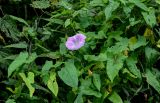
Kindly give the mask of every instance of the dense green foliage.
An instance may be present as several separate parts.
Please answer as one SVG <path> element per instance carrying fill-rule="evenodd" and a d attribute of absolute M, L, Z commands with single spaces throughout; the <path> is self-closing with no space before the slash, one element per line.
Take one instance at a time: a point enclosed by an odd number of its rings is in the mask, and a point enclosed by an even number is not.
<path fill-rule="evenodd" d="M 93 103 L 142 103 L 146 102 L 151 103 L 156 103 L 160 102 L 160 19 L 160 0 L 5 0 L 7 1 L 0 0 L 1 5 L 0 10 L 1 17 L 0 18 L 0 102 L 13 103 Z M 75 35 L 77 33 L 82 33 L 87 37 L 85 45 L 81 48 L 79 50 L 71 51 L 66 48 L 65 43 L 68 37 Z"/>

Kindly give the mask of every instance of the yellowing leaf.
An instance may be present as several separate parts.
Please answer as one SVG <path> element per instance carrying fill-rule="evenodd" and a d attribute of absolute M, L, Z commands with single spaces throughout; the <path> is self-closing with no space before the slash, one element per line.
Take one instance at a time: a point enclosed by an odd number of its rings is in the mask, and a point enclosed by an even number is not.
<path fill-rule="evenodd" d="M 129 43 L 131 45 L 135 44 L 137 42 L 137 38 L 134 36 L 135 37 L 131 37 Z"/>
<path fill-rule="evenodd" d="M 144 33 L 144 37 L 145 37 L 151 41 L 153 45 L 155 43 L 155 39 L 153 33 L 153 32 L 150 28 L 146 28 L 145 32 Z"/>
<path fill-rule="evenodd" d="M 157 18 L 158 22 L 159 24 L 160 22 L 160 14 Z"/>
<path fill-rule="evenodd" d="M 28 79 L 24 73 L 19 73 L 19 74 L 25 83 L 28 88 L 30 93 L 30 97 L 32 97 L 35 90 L 35 88 L 30 84 L 34 83 L 34 73 L 30 72 L 28 74 Z"/>
<path fill-rule="evenodd" d="M 132 42 L 129 43 L 129 47 L 131 51 L 132 51 L 142 46 L 145 46 L 147 44 L 146 39 L 146 38 L 142 36 L 138 36 L 137 42 L 136 43 Z M 133 39 L 133 41 L 134 41 L 134 40 Z"/>
<path fill-rule="evenodd" d="M 160 40 L 158 40 L 157 45 L 158 48 L 160 48 Z"/>
<path fill-rule="evenodd" d="M 58 85 L 56 81 L 56 74 L 51 72 L 50 75 L 47 85 L 48 87 L 52 92 L 56 97 L 58 93 Z"/>
<path fill-rule="evenodd" d="M 0 42 L 1 40 L 4 44 L 5 42 L 4 38 L 0 35 Z"/>

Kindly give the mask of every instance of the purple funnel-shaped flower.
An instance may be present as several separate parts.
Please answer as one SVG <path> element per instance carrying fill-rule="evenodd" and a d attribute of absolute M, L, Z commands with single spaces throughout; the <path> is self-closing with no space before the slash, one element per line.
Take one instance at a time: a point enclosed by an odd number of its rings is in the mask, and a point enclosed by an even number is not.
<path fill-rule="evenodd" d="M 86 36 L 82 34 L 77 34 L 73 36 L 68 38 L 65 45 L 66 45 L 66 47 L 70 50 L 77 50 L 81 48 L 83 45 L 84 47 Z"/>

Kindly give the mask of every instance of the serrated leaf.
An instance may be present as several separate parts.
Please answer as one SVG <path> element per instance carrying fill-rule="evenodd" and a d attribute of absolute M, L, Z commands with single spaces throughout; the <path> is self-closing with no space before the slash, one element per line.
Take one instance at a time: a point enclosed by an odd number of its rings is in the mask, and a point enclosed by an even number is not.
<path fill-rule="evenodd" d="M 32 7 L 40 9 L 45 9 L 49 7 L 50 7 L 50 5 L 49 1 L 45 0 L 40 0 L 42 1 L 33 1 L 31 5 L 32 5 Z"/>
<path fill-rule="evenodd" d="M 145 12 L 142 12 L 143 17 L 148 25 L 151 27 L 155 26 L 157 22 L 156 23 L 155 10 L 154 8 L 149 8 L 149 11 Z"/>
<path fill-rule="evenodd" d="M 138 77 L 136 76 L 130 72 L 127 68 L 124 68 L 123 70 L 123 74 L 127 73 L 129 76 L 135 79 Z"/>
<path fill-rule="evenodd" d="M 92 84 L 91 78 L 88 79 L 84 80 L 81 81 L 81 86 L 79 87 L 80 93 L 80 94 L 85 95 L 91 95 L 99 98 L 100 97 L 103 95 L 98 91 L 95 90 L 91 88 L 91 84 Z"/>
<path fill-rule="evenodd" d="M 52 72 L 51 71 L 50 75 L 47 85 L 48 87 L 52 92 L 56 97 L 58 93 L 58 85 L 56 79 L 56 74 Z"/>
<path fill-rule="evenodd" d="M 35 90 L 35 88 L 30 84 L 34 83 L 34 73 L 30 72 L 29 71 L 28 76 L 27 78 L 26 75 L 23 73 L 19 73 L 19 74 L 25 83 L 28 88 L 30 93 L 30 97 L 32 97 Z"/>
<path fill-rule="evenodd" d="M 63 68 L 59 71 L 58 72 L 59 77 L 63 80 L 64 83 L 72 87 L 77 87 L 78 85 L 78 76 L 76 68 L 74 65 L 74 62 L 70 60 L 70 61 L 65 62 L 65 67 Z"/>
<path fill-rule="evenodd" d="M 126 57 L 125 56 L 121 54 L 117 55 L 118 54 L 115 55 L 111 53 L 109 53 L 107 54 L 111 56 L 108 56 L 108 59 L 106 67 L 106 71 L 108 76 L 112 83 L 114 79 L 117 75 L 118 75 L 119 71 L 123 66 L 123 62 Z"/>
<path fill-rule="evenodd" d="M 160 55 L 160 53 L 156 50 L 152 48 L 148 47 L 146 47 L 145 50 L 145 55 L 147 60 L 147 64 L 148 66 L 152 66 L 157 60 Z"/>
<path fill-rule="evenodd" d="M 147 43 L 145 37 L 141 36 L 138 36 L 138 41 L 135 37 L 133 41 L 133 39 L 130 39 L 129 46 L 131 51 L 132 51 L 142 46 L 145 46 Z"/>
<path fill-rule="evenodd" d="M 146 5 L 139 0 L 128 0 L 132 3 L 133 3 L 138 7 L 144 10 L 144 11 L 148 11 L 148 9 Z"/>
<path fill-rule="evenodd" d="M 8 70 L 8 77 L 11 76 L 12 72 L 13 72 L 17 69 L 23 64 L 25 63 L 28 57 L 28 53 L 26 52 L 22 52 L 17 56 L 19 57 L 15 57 L 17 58 L 9 65 Z"/>
<path fill-rule="evenodd" d="M 19 48 L 23 49 L 24 47 L 24 49 L 28 47 L 26 46 L 28 46 L 26 42 L 19 42 L 19 43 L 7 45 L 8 46 L 4 46 L 4 48 Z"/>
<path fill-rule="evenodd" d="M 121 39 L 118 43 L 117 41 L 116 45 L 112 46 L 113 47 L 108 48 L 108 52 L 117 53 L 119 53 L 128 49 L 129 40 L 126 38 Z"/>
<path fill-rule="evenodd" d="M 18 29 L 17 30 L 17 26 L 15 22 L 14 23 L 14 19 L 13 21 L 9 16 L 10 15 L 6 15 L 2 18 L 0 18 L 0 30 L 5 33 L 6 36 L 14 40 L 15 41 L 19 41 L 18 37 L 20 33 Z"/>
<path fill-rule="evenodd" d="M 105 11 L 106 20 L 109 20 L 112 15 L 112 12 L 116 10 L 119 6 L 119 3 L 114 1 L 112 1 L 112 3 L 111 1 L 107 7 L 106 6 L 104 13 Z"/>
<path fill-rule="evenodd" d="M 20 22 L 25 24 L 25 25 L 29 26 L 27 22 L 23 19 L 12 15 L 9 15 L 11 18 Z"/>
<path fill-rule="evenodd" d="M 139 69 L 138 69 L 136 65 L 137 61 L 136 58 L 130 57 L 126 59 L 126 61 L 128 68 L 135 76 L 141 80 L 141 73 Z"/>
<path fill-rule="evenodd" d="M 116 93 L 115 91 L 111 94 L 112 95 L 107 98 L 113 103 L 123 103 L 122 99 L 121 98 L 118 94 L 119 93 Z"/>
<path fill-rule="evenodd" d="M 95 74 L 94 72 L 93 77 L 93 82 L 96 88 L 100 91 L 101 86 L 101 82 L 100 75 L 99 74 Z"/>
<path fill-rule="evenodd" d="M 149 70 L 148 69 L 145 75 L 147 80 L 147 83 L 151 85 L 159 94 L 160 92 L 160 84 L 158 80 L 156 79 L 156 75 L 155 75 Z"/>

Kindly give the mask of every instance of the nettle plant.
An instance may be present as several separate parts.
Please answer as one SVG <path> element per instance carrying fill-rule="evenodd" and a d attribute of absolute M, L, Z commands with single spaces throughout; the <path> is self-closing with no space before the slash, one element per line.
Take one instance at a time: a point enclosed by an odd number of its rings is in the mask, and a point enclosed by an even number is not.
<path fill-rule="evenodd" d="M 159 50 L 160 46 L 160 31 L 159 27 L 160 19 L 160 0 L 79 0 L 41 0 L 39 1 L 31 1 L 26 3 L 27 10 L 33 10 L 32 15 L 26 14 L 31 11 L 25 11 L 25 18 L 11 15 L 4 11 L 4 15 L 0 19 L 0 29 L 1 33 L 0 38 L 1 43 L 0 56 L 0 77 L 2 88 L 0 91 L 0 99 L 9 103 L 24 103 L 33 102 L 54 103 L 58 102 L 65 103 L 83 103 L 87 102 L 100 103 L 111 102 L 115 103 L 146 102 L 156 102 L 160 101 L 160 73 L 159 68 L 160 54 Z M 23 1 L 12 1 L 17 5 Z M 2 6 L 2 10 L 7 8 Z"/>

